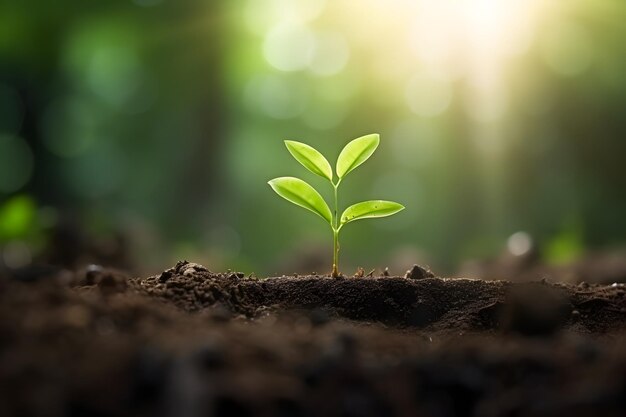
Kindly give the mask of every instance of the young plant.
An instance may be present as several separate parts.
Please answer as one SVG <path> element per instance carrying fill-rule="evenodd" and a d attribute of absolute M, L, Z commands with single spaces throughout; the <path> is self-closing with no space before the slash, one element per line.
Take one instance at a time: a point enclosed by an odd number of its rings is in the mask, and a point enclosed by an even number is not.
<path fill-rule="evenodd" d="M 339 233 L 344 225 L 356 220 L 390 216 L 404 209 L 403 205 L 391 201 L 377 200 L 366 201 L 354 204 L 345 209 L 339 218 L 338 213 L 338 188 L 345 176 L 366 161 L 378 147 L 380 139 L 378 134 L 370 134 L 353 140 L 344 147 L 337 160 L 336 167 L 336 180 L 330 164 L 322 154 L 311 146 L 299 142 L 287 140 L 285 144 L 288 150 L 294 158 L 310 171 L 328 180 L 334 189 L 334 210 L 332 211 L 319 193 L 310 185 L 301 179 L 293 177 L 280 177 L 267 182 L 279 196 L 320 216 L 330 225 L 333 233 L 333 258 L 332 277 L 339 277 L 338 263 L 339 241 Z"/>

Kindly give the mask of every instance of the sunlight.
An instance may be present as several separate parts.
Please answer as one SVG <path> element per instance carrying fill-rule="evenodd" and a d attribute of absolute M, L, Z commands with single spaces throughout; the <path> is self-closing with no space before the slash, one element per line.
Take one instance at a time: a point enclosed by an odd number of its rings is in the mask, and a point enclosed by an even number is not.
<path fill-rule="evenodd" d="M 508 0 L 470 0 L 462 2 L 452 1 L 422 0 L 415 11 L 417 17 L 412 25 L 410 36 L 410 42 L 416 56 L 425 69 L 434 76 L 452 81 L 463 78 L 469 91 L 465 104 L 470 117 L 478 122 L 491 122 L 500 118 L 506 110 L 506 87 L 504 83 L 504 72 L 507 60 L 528 50 L 531 44 L 537 8 L 537 1 Z"/>
<path fill-rule="evenodd" d="M 369 68 L 373 77 L 383 83 L 402 83 L 404 89 L 405 103 L 412 112 L 423 117 L 437 117 L 445 114 L 454 102 L 460 100 L 470 120 L 479 124 L 495 123 L 503 119 L 508 107 L 509 95 L 506 73 L 512 61 L 528 52 L 533 44 L 543 2 L 539 0 L 429 0 L 381 2 L 377 0 L 362 0 L 356 10 L 352 1 L 339 1 L 327 4 L 320 20 L 333 22 L 344 32 L 349 41 L 351 49 L 362 52 L 354 54 L 354 59 L 361 70 Z M 306 50 L 301 44 L 299 51 Z"/>
<path fill-rule="evenodd" d="M 343 73 L 354 74 L 367 81 L 368 88 L 381 88 L 381 99 L 402 98 L 406 110 L 421 118 L 433 119 L 452 115 L 452 109 L 460 109 L 475 128 L 470 134 L 485 155 L 495 155 L 503 145 L 496 128 L 505 124 L 511 101 L 512 85 L 507 76 L 510 69 L 520 64 L 514 61 L 528 52 L 535 42 L 535 33 L 539 22 L 542 0 L 396 0 L 389 2 L 362 0 L 357 5 L 351 0 L 324 1 L 320 0 L 293 1 L 288 7 L 284 0 L 267 0 L 247 3 L 246 20 L 258 24 L 247 28 L 262 40 L 261 52 L 266 62 L 279 78 L 282 73 L 302 73 L 320 78 L 331 78 Z M 574 67 L 569 57 L 557 41 L 547 44 L 548 63 L 557 69 Z M 571 72 L 585 68 L 581 62 Z M 562 52 L 555 59 L 553 51 Z"/>
<path fill-rule="evenodd" d="M 533 1 L 507 0 L 473 0 L 465 4 L 467 55 L 467 83 L 471 93 L 468 98 L 467 108 L 471 117 L 478 122 L 486 123 L 495 122 L 503 116 L 507 109 L 508 95 L 505 74 L 508 59 L 513 56 L 522 54 L 528 50 L 532 41 L 535 5 Z"/>

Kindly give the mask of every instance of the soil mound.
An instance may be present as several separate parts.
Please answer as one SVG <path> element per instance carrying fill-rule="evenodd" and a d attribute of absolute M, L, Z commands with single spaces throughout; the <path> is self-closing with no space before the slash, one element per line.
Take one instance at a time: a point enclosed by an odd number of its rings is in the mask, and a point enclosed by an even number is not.
<path fill-rule="evenodd" d="M 213 273 L 200 265 L 184 261 L 156 276 L 131 281 L 138 291 L 172 304 L 188 312 L 200 311 L 213 307 L 226 308 L 233 313 L 254 317 L 267 310 L 296 310 L 367 322 L 377 322 L 392 326 L 421 328 L 429 330 L 478 331 L 499 329 L 518 331 L 525 334 L 548 334 L 561 329 L 573 329 L 580 332 L 603 332 L 624 329 L 626 325 L 626 288 L 622 285 L 605 286 L 584 284 L 579 286 L 542 281 L 532 283 L 512 283 L 505 281 L 485 281 L 473 279 L 456 279 L 432 278 L 414 279 L 399 277 L 331 278 L 327 276 L 305 276 L 259 279 L 246 277 L 241 273 Z"/>
<path fill-rule="evenodd" d="M 97 266 L 80 272 L 54 271 L 0 279 L 0 416 L 184 416 L 510 416 L 622 416 L 626 414 L 626 347 L 624 286 L 573 286 L 542 282 L 523 284 L 460 279 L 383 277 L 379 278 L 278 277 L 260 280 L 233 273 L 213 273 L 199 265 L 183 262 L 153 278 L 135 278 Z"/>

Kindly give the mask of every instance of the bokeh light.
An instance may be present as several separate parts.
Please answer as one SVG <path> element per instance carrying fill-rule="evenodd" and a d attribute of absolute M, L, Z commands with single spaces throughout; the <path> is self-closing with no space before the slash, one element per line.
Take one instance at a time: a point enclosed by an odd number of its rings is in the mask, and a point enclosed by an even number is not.
<path fill-rule="evenodd" d="M 64 164 L 60 171 L 73 192 L 78 196 L 82 198 L 89 199 L 99 198 L 108 195 L 114 194 L 123 184 L 127 175 L 125 158 L 116 147 L 111 144 L 104 141 L 100 141 L 97 147 L 92 148 L 89 153 L 84 154 L 81 158 L 68 160 Z"/>
<path fill-rule="evenodd" d="M 328 76 L 336 74 L 342 71 L 348 62 L 350 53 L 348 44 L 345 39 L 340 33 L 324 32 L 316 34 L 314 51 L 309 66 L 311 72 L 320 76 Z"/>
<path fill-rule="evenodd" d="M 334 161 L 344 143 L 361 135 L 377 131 L 383 140 L 375 156 L 345 182 L 344 203 L 380 197 L 400 201 L 408 208 L 396 217 L 376 222 L 363 221 L 345 233 L 345 268 L 385 265 L 416 253 L 434 268 L 451 272 L 466 258 L 523 252 L 529 241 L 545 262 L 564 262 L 591 250 L 624 244 L 625 178 L 621 161 L 625 148 L 626 53 L 624 49 L 626 6 L 623 2 L 547 0 L 361 0 L 247 0 L 243 2 L 139 0 L 102 4 L 96 13 L 67 6 L 63 1 L 34 9 L 17 1 L 0 7 L 0 204 L 24 194 L 38 209 L 49 208 L 56 216 L 43 230 L 55 230 L 70 219 L 84 229 L 107 237 L 121 235 L 146 267 L 164 267 L 178 255 L 210 262 L 212 269 L 241 268 L 269 274 L 301 248 L 322 253 L 328 234 L 315 220 L 275 200 L 265 181 L 277 175 L 300 175 L 328 197 L 330 189 L 291 159 L 282 142 L 286 138 L 310 143 Z M 22 242 L 37 260 L 40 237 L 15 237 L 6 259 L 17 265 L 28 259 Z"/>
<path fill-rule="evenodd" d="M 313 57 L 315 46 L 315 37 L 305 26 L 286 25 L 274 27 L 266 36 L 264 43 L 264 52 L 266 60 L 274 67 L 283 71 L 295 71 L 305 69 L 311 62 Z"/>
<path fill-rule="evenodd" d="M 590 36 L 584 27 L 574 22 L 563 22 L 553 26 L 546 30 L 541 41 L 541 51 L 546 64 L 559 75 L 570 76 L 576 76 L 582 74 L 591 66 L 593 57 L 593 44 Z"/>
<path fill-rule="evenodd" d="M 303 113 L 306 108 L 307 102 L 307 92 L 305 87 L 296 82 L 296 80 L 291 80 L 272 75 L 264 75 L 250 80 L 245 91 L 245 99 L 253 109 L 273 118 L 278 119 L 288 119 L 293 118 Z"/>
<path fill-rule="evenodd" d="M 50 104 L 46 110 L 43 117 L 42 124 L 44 128 L 45 135 L 43 139 L 46 146 L 53 154 L 63 157 L 71 157 L 76 156 L 86 151 L 97 139 L 98 131 L 97 120 L 93 110 L 89 107 L 91 103 L 75 98 L 67 98 Z"/>
<path fill-rule="evenodd" d="M 442 80 L 422 74 L 418 74 L 411 78 L 406 89 L 406 96 L 407 104 L 414 113 L 420 116 L 427 117 L 432 117 L 437 116 L 445 112 L 452 102 L 453 94 L 451 87 L 445 80 Z"/>

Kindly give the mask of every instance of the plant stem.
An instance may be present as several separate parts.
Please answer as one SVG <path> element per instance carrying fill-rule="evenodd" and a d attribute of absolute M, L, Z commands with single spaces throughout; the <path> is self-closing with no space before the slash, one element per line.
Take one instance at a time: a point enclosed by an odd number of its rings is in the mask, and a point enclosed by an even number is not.
<path fill-rule="evenodd" d="M 338 206 L 338 192 L 339 180 L 336 185 L 333 182 L 334 194 L 334 206 L 333 223 L 332 227 L 333 231 L 333 260 L 332 277 L 337 279 L 340 275 L 338 269 L 338 260 L 339 244 L 338 239 L 339 231 Z"/>
<path fill-rule="evenodd" d="M 333 264 L 332 277 L 337 279 L 340 275 L 338 271 L 338 231 L 334 229 L 333 232 Z"/>

